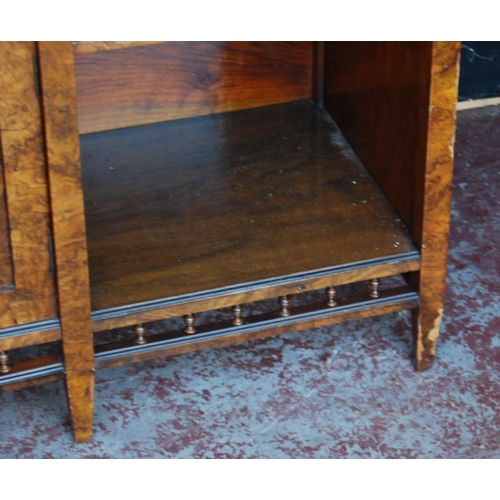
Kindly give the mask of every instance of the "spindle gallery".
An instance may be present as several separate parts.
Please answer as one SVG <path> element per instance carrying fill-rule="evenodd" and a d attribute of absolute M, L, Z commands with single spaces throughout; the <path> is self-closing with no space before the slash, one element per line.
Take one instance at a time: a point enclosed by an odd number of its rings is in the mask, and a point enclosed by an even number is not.
<path fill-rule="evenodd" d="M 458 42 L 0 42 L 0 385 L 5 391 L 63 379 L 68 389 L 68 406 L 76 442 L 92 439 L 95 371 L 100 369 L 280 334 L 329 324 L 410 309 L 413 320 L 413 360 L 418 371 L 432 367 L 443 309 L 457 91 Z M 150 323 L 169 319 L 176 325 L 160 334 Z M 217 312 L 218 321 L 207 321 L 208 312 Z M 38 345 L 35 357 L 25 354 Z M 116 334 L 125 327 L 130 337 Z M 105 331 L 105 343 L 95 341 Z"/>

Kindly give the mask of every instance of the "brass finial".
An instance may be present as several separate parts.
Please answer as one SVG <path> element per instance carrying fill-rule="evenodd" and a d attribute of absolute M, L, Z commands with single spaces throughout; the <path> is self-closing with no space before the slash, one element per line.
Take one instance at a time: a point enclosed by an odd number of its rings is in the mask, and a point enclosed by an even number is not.
<path fill-rule="evenodd" d="M 0 351 L 0 373 L 2 374 L 6 374 L 10 372 L 11 371 L 11 367 L 9 365 L 9 356 L 7 352 L 5 351 Z"/>
<path fill-rule="evenodd" d="M 135 326 L 135 330 L 136 336 L 135 344 L 139 345 L 143 345 L 147 343 L 147 341 L 145 338 L 146 331 L 145 327 L 141 324 L 139 324 Z"/>
<path fill-rule="evenodd" d="M 241 315 L 242 315 L 242 310 L 240 305 L 233 305 L 231 309 L 234 318 L 232 322 L 232 324 L 236 326 L 240 326 L 244 324 L 244 322 Z"/>
<path fill-rule="evenodd" d="M 186 328 L 184 329 L 184 333 L 189 334 L 193 334 L 197 332 L 196 328 L 194 324 L 196 320 L 196 315 L 194 314 L 188 314 L 183 317 L 183 318 L 186 324 Z"/>
<path fill-rule="evenodd" d="M 370 280 L 369 284 L 370 288 L 370 297 L 374 298 L 378 298 L 379 296 L 380 279 L 376 278 Z"/>
<path fill-rule="evenodd" d="M 326 289 L 326 293 L 327 297 L 326 306 L 330 307 L 334 307 L 337 305 L 337 301 L 335 300 L 337 295 L 337 291 L 335 287 L 327 287 Z"/>
<path fill-rule="evenodd" d="M 284 296 L 279 297 L 279 302 L 281 307 L 280 310 L 279 315 L 283 317 L 287 317 L 291 315 L 290 307 L 291 303 L 291 296 L 284 295 Z"/>

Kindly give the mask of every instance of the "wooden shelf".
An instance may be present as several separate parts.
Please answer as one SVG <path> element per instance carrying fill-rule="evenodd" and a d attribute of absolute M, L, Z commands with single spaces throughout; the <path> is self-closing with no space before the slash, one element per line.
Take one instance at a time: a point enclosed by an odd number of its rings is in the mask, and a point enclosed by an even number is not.
<path fill-rule="evenodd" d="M 92 304 L 93 312 L 100 312 L 147 305 L 160 301 L 228 290 L 235 292 L 249 290 L 259 283 L 271 284 L 326 273 L 406 261 L 418 270 L 419 255 L 401 221 L 353 152 L 328 114 L 309 100 L 287 104 L 167 122 L 81 136 L 81 146 Z"/>

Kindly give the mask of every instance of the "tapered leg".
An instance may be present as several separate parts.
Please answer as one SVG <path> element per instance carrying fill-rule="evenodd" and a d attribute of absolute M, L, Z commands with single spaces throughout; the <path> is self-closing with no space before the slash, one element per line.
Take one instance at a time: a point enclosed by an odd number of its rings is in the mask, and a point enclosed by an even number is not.
<path fill-rule="evenodd" d="M 86 232 L 81 172 L 75 74 L 72 42 L 38 42 L 40 64 L 47 163 L 51 204 L 59 310 L 62 333 L 62 343 L 68 400 L 75 440 L 80 443 L 92 438 L 92 422 L 94 395 L 94 357 Z"/>
<path fill-rule="evenodd" d="M 74 438 L 77 443 L 87 442 L 92 438 L 93 430 L 94 391 L 95 376 L 94 372 L 81 372 L 70 370 L 66 372 L 66 388 Z"/>
<path fill-rule="evenodd" d="M 417 371 L 423 371 L 431 367 L 433 362 L 443 314 L 450 214 L 451 191 L 453 164 L 453 148 L 455 129 L 458 74 L 458 64 L 459 44 L 452 42 L 433 42 L 430 95 L 426 151 L 425 171 L 415 177 L 414 223 L 412 230 L 414 240 L 421 252 L 421 270 L 411 276 L 411 281 L 419 292 L 420 306 L 413 314 L 414 359 Z"/>

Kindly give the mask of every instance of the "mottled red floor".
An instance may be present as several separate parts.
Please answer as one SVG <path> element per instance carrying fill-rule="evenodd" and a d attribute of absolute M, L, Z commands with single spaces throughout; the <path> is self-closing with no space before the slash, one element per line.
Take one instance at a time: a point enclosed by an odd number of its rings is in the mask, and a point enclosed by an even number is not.
<path fill-rule="evenodd" d="M 500 458 L 500 198 L 500 106 L 459 112 L 445 319 L 433 370 L 416 374 L 408 358 L 411 344 L 408 313 L 402 313 L 337 325 L 278 337 L 99 372 L 96 387 L 95 436 L 91 443 L 76 445 L 72 441 L 63 385 L 58 383 L 0 394 L 0 457 L 105 457 L 128 458 L 136 457 L 177 458 L 183 457 L 364 458 Z"/>

